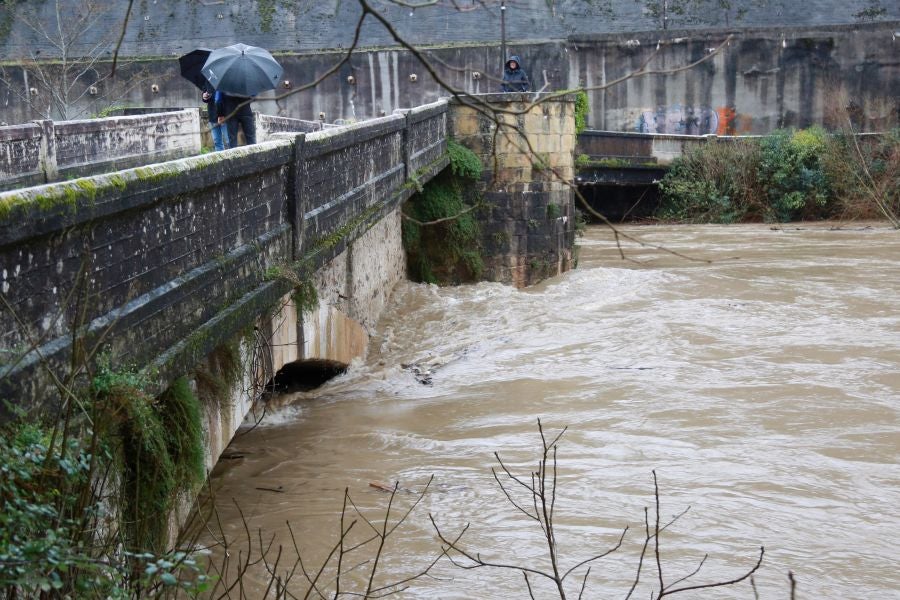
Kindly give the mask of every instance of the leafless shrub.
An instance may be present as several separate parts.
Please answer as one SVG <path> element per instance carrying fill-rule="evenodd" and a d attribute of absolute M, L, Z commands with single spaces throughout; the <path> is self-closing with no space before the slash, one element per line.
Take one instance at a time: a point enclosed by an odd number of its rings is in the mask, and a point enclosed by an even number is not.
<path fill-rule="evenodd" d="M 206 574 L 212 583 L 203 596 L 212 599 L 235 598 L 241 599 L 274 598 L 353 598 L 374 599 L 383 598 L 404 591 L 417 579 L 428 576 L 443 554 L 439 552 L 419 569 L 410 574 L 385 577 L 381 571 L 387 542 L 395 535 L 428 493 L 433 477 L 415 494 L 406 508 L 397 510 L 399 482 L 391 488 L 386 507 L 379 520 L 371 518 L 355 503 L 347 487 L 344 493 L 336 540 L 329 546 L 322 562 L 310 562 L 310 555 L 321 552 L 322 547 L 301 547 L 290 521 L 286 523 L 289 540 L 278 541 L 277 536 L 259 529 L 253 531 L 240 507 L 236 505 L 242 527 L 242 535 L 233 538 L 227 535 L 215 506 L 215 496 L 211 493 L 196 514 L 193 523 L 186 529 L 188 542 L 183 546 L 193 548 L 194 552 L 211 553 Z M 203 531 L 215 541 L 200 548 L 195 542 Z M 183 597 L 183 593 L 174 587 L 172 597 Z"/>
<path fill-rule="evenodd" d="M 843 217 L 851 219 L 883 218 L 888 220 L 894 228 L 900 229 L 900 124 L 895 116 L 896 108 L 883 107 L 877 111 L 877 115 L 889 115 L 880 121 L 885 128 L 881 133 L 863 134 L 859 133 L 859 123 L 870 120 L 859 106 L 850 100 L 846 92 L 835 93 L 829 112 L 829 119 L 839 127 L 837 133 L 830 139 L 822 160 L 829 177 L 829 182 L 843 209 Z"/>
<path fill-rule="evenodd" d="M 551 438 L 546 435 L 539 419 L 538 422 L 541 444 L 536 469 L 525 475 L 514 473 L 496 452 L 499 469 L 492 469 L 495 481 L 514 511 L 522 514 L 538 526 L 545 544 L 546 558 L 543 565 L 520 564 L 502 559 L 486 559 L 481 553 L 466 546 L 461 541 L 469 526 L 465 525 L 455 537 L 448 536 L 441 529 L 434 516 L 430 516 L 434 529 L 442 544 L 442 550 L 457 567 L 468 570 L 485 568 L 511 571 L 521 574 L 530 598 L 535 599 L 537 581 L 549 583 L 554 596 L 564 600 L 577 594 L 578 599 L 584 597 L 592 565 L 619 550 L 628 532 L 628 527 L 624 528 L 618 539 L 601 552 L 585 558 L 570 560 L 563 556 L 564 549 L 558 543 L 554 518 L 557 505 L 558 445 L 566 430 L 562 430 Z M 668 581 L 664 575 L 660 549 L 661 533 L 673 525 L 687 510 L 663 524 L 660 518 L 660 499 L 655 470 L 653 471 L 655 510 L 652 516 L 649 509 L 644 508 L 645 536 L 633 583 L 626 596 L 626 600 L 634 595 L 645 569 L 645 561 L 654 563 L 657 576 L 656 588 L 651 593 L 651 598 L 660 598 L 691 590 L 701 590 L 733 585 L 749 578 L 761 567 L 765 548 L 761 548 L 755 565 L 742 574 L 732 579 L 707 583 L 689 584 L 688 580 L 699 574 L 709 555 L 703 557 L 694 571 L 673 581 Z"/>

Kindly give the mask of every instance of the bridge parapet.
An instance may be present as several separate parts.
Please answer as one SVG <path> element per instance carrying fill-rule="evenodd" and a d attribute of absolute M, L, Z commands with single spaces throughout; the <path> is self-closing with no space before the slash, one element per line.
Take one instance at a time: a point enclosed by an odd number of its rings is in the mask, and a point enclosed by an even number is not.
<path fill-rule="evenodd" d="M 195 108 L 147 114 L 60 122 L 45 120 L 26 124 L 0 127 L 0 190 L 43 184 L 63 179 L 113 171 L 199 154 L 201 140 L 199 112 Z"/>
<path fill-rule="evenodd" d="M 0 194 L 0 284 L 4 302 L 0 318 L 0 396 L 28 410 L 54 393 L 49 371 L 60 373 L 68 368 L 73 353 L 102 342 L 114 366 L 155 365 L 160 388 L 191 369 L 217 345 L 236 335 L 289 299 L 290 282 L 266 277 L 271 266 L 314 263 L 323 306 L 336 306 L 364 325 L 373 324 L 391 289 L 404 273 L 398 206 L 415 188 L 406 180 L 413 164 L 426 179 L 446 164 L 446 102 L 422 110 L 312 134 L 275 134 L 272 141 L 170 162 Z M 380 235 L 396 247 L 390 268 L 381 266 L 384 256 L 353 251 L 354 240 L 364 244 Z M 297 349 L 282 356 L 286 360 L 303 356 L 304 332 L 290 336 Z M 316 315 L 307 320 L 315 329 Z"/>
<path fill-rule="evenodd" d="M 0 315 L 0 336 L 5 359 L 14 359 L 0 373 L 2 397 L 21 399 L 26 406 L 51 392 L 46 369 L 63 373 L 71 360 L 74 344 L 89 349 L 102 340 L 117 365 L 148 364 L 251 290 L 260 285 L 267 265 L 291 258 L 291 227 L 285 216 L 289 199 L 286 183 L 293 150 L 291 142 L 269 143 L 4 194 L 0 194 L 0 258 L 4 309 Z M 183 361 L 202 358 L 202 347 L 176 354 L 162 380 L 178 377 L 177 369 L 191 367 Z M 284 290 L 272 294 L 276 299 Z"/>

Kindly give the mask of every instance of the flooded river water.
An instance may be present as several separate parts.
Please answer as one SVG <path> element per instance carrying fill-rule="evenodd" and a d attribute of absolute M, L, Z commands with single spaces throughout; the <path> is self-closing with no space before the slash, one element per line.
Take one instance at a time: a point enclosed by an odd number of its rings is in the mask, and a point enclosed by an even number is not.
<path fill-rule="evenodd" d="M 277 398 L 263 423 L 235 440 L 229 450 L 243 459 L 222 461 L 212 481 L 225 533 L 240 539 L 243 528 L 234 500 L 250 525 L 285 546 L 282 565 L 291 563 L 289 522 L 308 566 L 318 564 L 337 540 L 344 487 L 376 524 L 390 496 L 369 484 L 395 482 L 414 493 L 433 475 L 434 483 L 418 507 L 390 539 L 379 564 L 379 582 L 400 579 L 426 566 L 440 550 L 428 513 L 450 534 L 471 523 L 463 541 L 486 560 L 549 568 L 537 524 L 509 504 L 494 480 L 495 452 L 525 476 L 536 463 L 540 444 L 536 419 L 550 432 L 569 427 L 560 444 L 555 516 L 562 567 L 567 568 L 614 545 L 624 527 L 631 526 L 620 550 L 593 566 L 583 598 L 624 598 L 633 582 L 644 537 L 644 506 L 653 510 L 653 470 L 658 474 L 662 521 L 691 508 L 660 536 L 660 554 L 667 583 L 687 575 L 709 554 L 700 572 L 688 581 L 696 584 L 736 577 L 755 564 L 761 545 L 767 552 L 754 582 L 761 598 L 789 598 L 788 570 L 796 574 L 798 598 L 900 598 L 900 304 L 900 233 L 881 225 L 850 224 L 839 230 L 818 224 L 772 230 L 768 225 L 623 227 L 651 246 L 622 241 L 624 260 L 607 228 L 590 228 L 581 240 L 579 269 L 524 291 L 490 283 L 450 288 L 404 283 L 399 285 L 370 345 L 367 359 L 317 390 Z M 409 583 L 401 598 L 529 598 L 522 576 L 500 570 L 461 570 L 442 560 L 428 577 Z M 754 598 L 749 580 L 734 587 L 677 595 L 683 598 Z M 651 554 L 634 597 L 647 598 L 659 581 Z M 371 562 L 353 569 L 349 578 L 363 580 Z M 400 491 L 397 504 L 407 507 L 415 495 Z M 539 583 L 534 597 L 551 597 L 551 589 Z M 582 581 L 572 578 L 569 597 L 577 597 Z M 345 570 L 364 560 L 347 558 Z M 683 256 L 652 248 L 658 244 Z M 298 574 L 295 589 L 306 591 Z"/>

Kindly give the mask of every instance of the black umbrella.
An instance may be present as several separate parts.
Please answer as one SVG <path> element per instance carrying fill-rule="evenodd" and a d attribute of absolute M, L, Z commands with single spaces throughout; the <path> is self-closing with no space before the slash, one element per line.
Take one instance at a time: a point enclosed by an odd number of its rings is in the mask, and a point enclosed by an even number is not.
<path fill-rule="evenodd" d="M 236 44 L 212 51 L 201 71 L 215 89 L 234 96 L 251 97 L 263 91 L 275 88 L 284 70 L 266 49 L 242 44 Z"/>
<path fill-rule="evenodd" d="M 209 56 L 212 50 L 204 48 L 198 48 L 178 58 L 179 60 L 181 76 L 185 78 L 201 89 L 208 83 L 201 71 Z"/>

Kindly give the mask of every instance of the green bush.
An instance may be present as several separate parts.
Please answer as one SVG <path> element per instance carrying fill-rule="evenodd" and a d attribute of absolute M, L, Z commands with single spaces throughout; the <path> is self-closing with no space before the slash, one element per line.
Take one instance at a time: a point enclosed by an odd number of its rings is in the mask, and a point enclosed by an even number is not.
<path fill-rule="evenodd" d="M 656 215 L 661 219 L 679 221 L 731 223 L 741 221 L 785 222 L 789 221 L 827 218 L 835 215 L 841 206 L 838 190 L 848 188 L 847 176 L 834 168 L 847 162 L 846 158 L 837 160 L 828 158 L 834 143 L 831 136 L 819 126 L 803 130 L 780 130 L 759 140 L 714 140 L 676 160 L 660 184 L 662 201 Z"/>
<path fill-rule="evenodd" d="M 767 220 L 785 222 L 794 220 L 827 217 L 830 211 L 829 202 L 831 195 L 822 159 L 828 143 L 828 134 L 823 128 L 817 126 L 808 129 L 795 131 L 779 130 L 761 140 L 761 159 L 759 165 L 759 179 L 764 182 L 767 201 Z"/>
<path fill-rule="evenodd" d="M 761 189 L 756 176 L 761 157 L 759 145 L 753 141 L 737 140 L 708 143 L 676 160 L 660 184 L 662 200 L 657 216 L 663 219 L 684 222 L 711 223 L 729 223 L 762 219 Z"/>
<path fill-rule="evenodd" d="M 142 598 L 176 585 L 193 595 L 204 590 L 208 582 L 195 560 L 182 552 L 159 554 L 123 550 L 122 530 L 111 521 L 114 515 L 104 495 L 111 458 L 108 450 L 89 429 L 81 435 L 62 435 L 62 430 L 49 429 L 37 424 L 12 423 L 5 426 L 0 434 L 0 595 L 7 598 Z M 160 514 L 155 514 L 156 521 L 165 522 Z M 189 572 L 188 581 L 178 581 Z"/>

